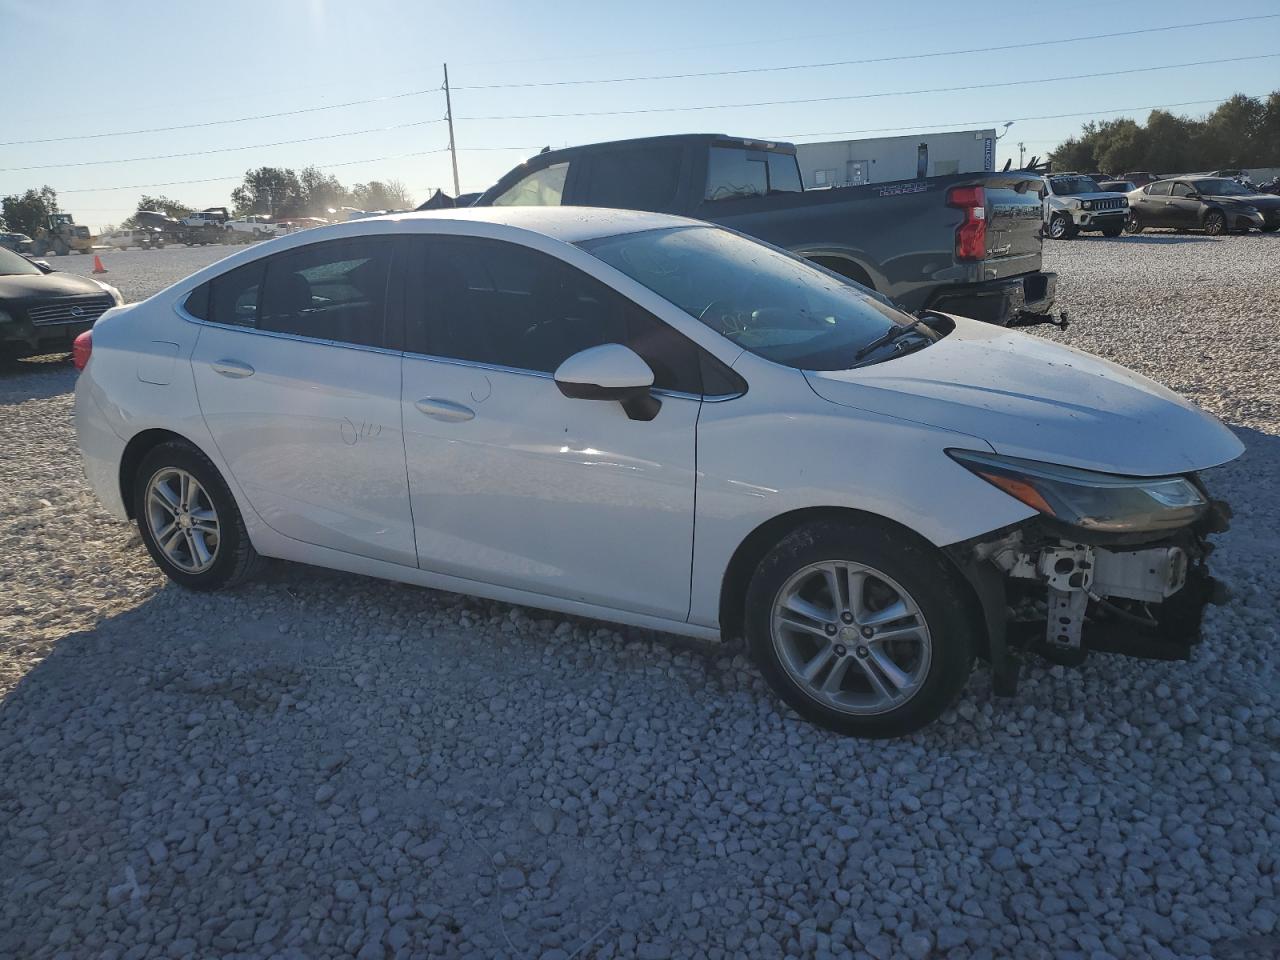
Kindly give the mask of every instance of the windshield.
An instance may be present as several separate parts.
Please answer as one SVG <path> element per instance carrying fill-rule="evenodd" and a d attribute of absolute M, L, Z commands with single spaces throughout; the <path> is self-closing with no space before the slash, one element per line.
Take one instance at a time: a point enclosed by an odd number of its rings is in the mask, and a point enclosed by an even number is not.
<path fill-rule="evenodd" d="M 1210 179 L 1192 182 L 1192 187 L 1203 195 L 1214 196 L 1249 196 L 1254 192 L 1233 180 L 1227 179 Z"/>
<path fill-rule="evenodd" d="M 29 260 L 5 248 L 0 247 L 0 276 L 27 275 L 39 275 L 43 272 Z"/>
<path fill-rule="evenodd" d="M 898 328 L 912 323 L 911 317 L 877 299 L 862 288 L 818 268 L 801 259 L 720 228 L 695 226 L 652 230 L 581 242 L 579 246 L 674 304 L 742 348 L 771 361 L 800 369 L 833 370 L 854 367 L 859 350 Z M 914 347 L 932 342 L 932 334 L 919 331 Z M 892 353 L 891 343 L 904 344 L 906 338 L 885 340 L 883 350 Z"/>
<path fill-rule="evenodd" d="M 1050 177 L 1051 188 L 1054 195 L 1061 196 L 1073 196 L 1100 192 L 1099 186 L 1092 178 L 1085 176 Z"/>

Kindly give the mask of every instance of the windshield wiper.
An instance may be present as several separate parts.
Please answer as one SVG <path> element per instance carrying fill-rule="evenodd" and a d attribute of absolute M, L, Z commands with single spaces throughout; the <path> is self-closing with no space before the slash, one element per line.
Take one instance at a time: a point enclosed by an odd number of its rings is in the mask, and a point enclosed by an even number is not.
<path fill-rule="evenodd" d="M 881 347 L 891 343 L 912 332 L 920 332 L 920 328 L 927 326 L 921 319 L 916 319 L 905 325 L 896 325 L 892 327 L 883 334 L 859 349 L 854 355 L 854 363 L 859 362 Z"/>

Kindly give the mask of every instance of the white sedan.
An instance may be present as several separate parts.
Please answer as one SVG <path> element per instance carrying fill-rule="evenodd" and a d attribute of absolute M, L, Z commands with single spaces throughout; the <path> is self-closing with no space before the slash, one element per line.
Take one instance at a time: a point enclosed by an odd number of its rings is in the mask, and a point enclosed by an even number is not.
<path fill-rule="evenodd" d="M 136 521 L 153 560 L 179 585 L 210 590 L 249 578 L 262 555 L 704 638 L 743 635 L 772 687 L 803 716 L 846 734 L 902 735 L 934 720 L 963 688 L 976 655 L 992 663 L 998 692 L 1012 692 L 1023 647 L 1074 662 L 1092 647 L 1158 657 L 1188 656 L 1211 592 L 1205 536 L 1226 526 L 1226 506 L 1210 498 L 1197 472 L 1236 458 L 1243 446 L 1219 421 L 1156 384 L 1108 362 L 1035 337 L 940 313 L 915 318 L 841 277 L 724 228 L 662 215 L 610 210 L 504 207 L 388 216 L 317 228 L 232 255 L 141 303 L 111 309 L 77 345 L 76 427 L 87 477 L 111 514 Z"/>

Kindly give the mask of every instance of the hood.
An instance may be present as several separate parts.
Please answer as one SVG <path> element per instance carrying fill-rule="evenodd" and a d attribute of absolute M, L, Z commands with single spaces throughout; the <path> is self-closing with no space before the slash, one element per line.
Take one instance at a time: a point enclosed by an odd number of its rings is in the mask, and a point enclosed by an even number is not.
<path fill-rule="evenodd" d="M 1129 195 L 1127 192 L 1097 191 L 1099 192 L 1070 195 L 1065 195 L 1058 198 L 1064 200 L 1087 200 L 1092 201 L 1110 199 L 1127 199 Z"/>
<path fill-rule="evenodd" d="M 56 272 L 51 274 L 23 275 L 10 275 L 0 276 L 0 304 L 7 300 L 46 298 L 54 298 L 64 296 L 81 296 L 106 293 L 104 287 L 91 279 L 67 273 Z"/>
<path fill-rule="evenodd" d="M 1244 450 L 1243 445 L 1223 423 L 1159 384 L 1098 357 L 1037 337 L 955 316 L 956 330 L 931 346 L 896 359 L 852 370 L 804 373 L 815 393 L 832 403 L 933 426 L 986 441 L 997 453 L 1121 475 L 1158 476 L 1201 470 L 1232 460 Z"/>
<path fill-rule="evenodd" d="M 1210 194 L 1203 195 L 1219 204 L 1242 205 L 1252 206 L 1262 209 L 1280 208 L 1280 196 L 1264 194 L 1222 196 Z"/>

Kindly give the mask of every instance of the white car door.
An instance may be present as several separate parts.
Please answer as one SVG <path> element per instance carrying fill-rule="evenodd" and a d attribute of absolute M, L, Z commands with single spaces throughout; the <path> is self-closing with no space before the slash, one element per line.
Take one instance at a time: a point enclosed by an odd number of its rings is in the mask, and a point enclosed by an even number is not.
<path fill-rule="evenodd" d="M 394 260 L 397 238 L 377 237 L 317 243 L 253 262 L 228 273 L 197 290 L 189 300 L 189 312 L 207 319 L 191 357 L 201 410 L 221 454 L 254 510 L 278 533 L 300 541 L 362 556 L 416 566 L 400 421 L 400 356 L 398 344 L 402 302 Z"/>
<path fill-rule="evenodd" d="M 694 513 L 696 427 L 700 406 L 697 347 L 607 287 L 558 259 L 516 244 L 478 238 L 441 236 L 418 243 L 406 273 L 412 278 L 406 315 L 403 415 L 410 489 L 420 566 L 426 570 L 545 595 L 677 620 L 688 616 Z M 654 366 L 657 387 L 686 387 L 685 392 L 663 394 L 659 414 L 649 423 L 630 419 L 618 403 L 567 399 L 550 374 L 569 355 L 606 342 L 627 342 Z"/>

